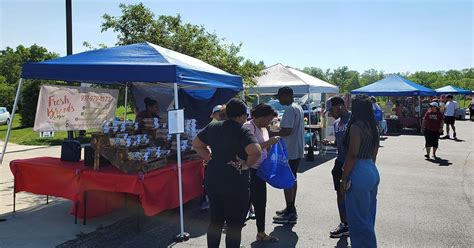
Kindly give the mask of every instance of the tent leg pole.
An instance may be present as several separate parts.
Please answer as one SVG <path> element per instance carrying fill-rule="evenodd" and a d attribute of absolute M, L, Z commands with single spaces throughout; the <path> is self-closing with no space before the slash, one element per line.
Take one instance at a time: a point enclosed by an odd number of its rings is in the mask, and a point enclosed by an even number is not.
<path fill-rule="evenodd" d="M 2 164 L 3 160 L 6 150 L 7 146 L 10 136 L 14 118 L 18 103 L 21 89 L 21 87 L 24 81 L 24 79 L 20 78 L 17 88 L 17 90 L 12 111 L 11 118 L 10 116 L 10 121 L 8 125 L 8 129 L 6 135 L 5 142 L 3 146 L 2 152 L 0 158 L 0 165 Z"/>
<path fill-rule="evenodd" d="M 419 118 L 419 126 L 418 126 L 420 134 L 422 132 L 421 129 L 422 122 L 421 111 L 422 110 L 421 105 L 421 94 L 418 98 L 419 102 L 418 108 L 419 108 L 418 114 Z"/>
<path fill-rule="evenodd" d="M 177 151 L 178 173 L 178 183 L 179 191 L 180 213 L 180 232 L 181 233 L 176 236 L 176 240 L 180 242 L 189 240 L 189 234 L 184 232 L 183 206 L 182 187 L 182 173 L 181 148 L 180 133 L 176 134 L 177 146 Z M 177 83 L 174 83 L 174 91 L 175 105 L 175 109 L 178 110 L 179 108 L 178 90 L 178 86 Z"/>
<path fill-rule="evenodd" d="M 307 154 L 306 161 L 314 161 L 314 150 L 313 139 L 313 135 L 311 127 L 311 115 L 310 98 L 310 90 L 308 90 L 307 107 L 308 105 L 308 124 L 310 128 L 308 129 L 311 135 L 310 136 L 310 145 L 309 143 Z"/>
<path fill-rule="evenodd" d="M 128 83 L 126 83 L 125 88 L 125 104 L 124 102 L 125 108 L 124 119 L 124 123 L 125 123 L 127 119 L 128 101 Z"/>
<path fill-rule="evenodd" d="M 13 213 L 17 212 L 16 211 L 16 177 L 14 174 L 14 180 L 13 184 L 14 182 L 13 189 Z"/>

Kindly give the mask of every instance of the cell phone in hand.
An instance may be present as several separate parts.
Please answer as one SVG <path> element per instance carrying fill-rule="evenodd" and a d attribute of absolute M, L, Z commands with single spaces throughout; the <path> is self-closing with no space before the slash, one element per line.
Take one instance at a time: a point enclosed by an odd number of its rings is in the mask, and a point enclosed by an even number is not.
<path fill-rule="evenodd" d="M 351 185 L 351 180 L 348 180 L 346 183 L 346 191 L 350 189 Z"/>

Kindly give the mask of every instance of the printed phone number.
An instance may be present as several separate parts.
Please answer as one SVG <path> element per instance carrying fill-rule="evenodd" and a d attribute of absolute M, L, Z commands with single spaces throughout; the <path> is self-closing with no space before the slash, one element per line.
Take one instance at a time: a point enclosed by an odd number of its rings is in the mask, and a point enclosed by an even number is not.
<path fill-rule="evenodd" d="M 96 102 L 109 102 L 113 100 L 113 97 L 109 96 L 95 96 L 85 95 L 81 95 L 81 101 Z"/>

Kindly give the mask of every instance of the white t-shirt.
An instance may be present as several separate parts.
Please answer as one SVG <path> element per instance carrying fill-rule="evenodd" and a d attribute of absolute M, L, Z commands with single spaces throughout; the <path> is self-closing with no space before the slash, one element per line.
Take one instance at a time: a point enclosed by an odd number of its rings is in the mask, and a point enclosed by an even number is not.
<path fill-rule="evenodd" d="M 269 134 L 267 129 L 265 128 L 258 128 L 253 121 L 247 121 L 243 126 L 249 130 L 254 135 L 257 140 L 259 144 L 264 143 L 264 142 L 269 140 Z M 262 153 L 256 165 L 251 167 L 257 169 L 267 157 L 267 149 L 262 149 Z"/>
<path fill-rule="evenodd" d="M 293 130 L 289 136 L 283 137 L 284 142 L 285 142 L 288 154 L 288 159 L 291 160 L 299 159 L 304 157 L 304 123 L 303 119 L 304 117 L 304 113 L 301 107 L 297 103 L 293 103 L 286 108 L 281 120 L 280 125 L 281 128 L 290 128 Z"/>
<path fill-rule="evenodd" d="M 444 115 L 444 116 L 448 116 L 452 117 L 455 116 L 455 112 L 458 107 L 458 105 L 456 101 L 448 101 L 446 104 Z"/>

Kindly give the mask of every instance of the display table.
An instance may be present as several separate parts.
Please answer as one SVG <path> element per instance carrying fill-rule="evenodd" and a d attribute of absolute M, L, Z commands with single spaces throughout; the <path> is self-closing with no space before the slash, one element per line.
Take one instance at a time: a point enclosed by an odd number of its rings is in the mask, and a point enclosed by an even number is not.
<path fill-rule="evenodd" d="M 390 119 L 385 119 L 387 126 L 387 133 L 400 133 L 402 128 L 401 124 L 399 119 L 394 119 L 388 118 Z"/>
<path fill-rule="evenodd" d="M 96 217 L 112 211 L 123 205 L 125 194 L 135 195 L 147 216 L 153 216 L 165 210 L 179 207 L 178 181 L 177 164 L 171 163 L 164 167 L 145 174 L 125 174 L 113 166 L 102 167 L 99 171 L 95 171 L 90 167 L 85 167 L 83 162 L 63 162 L 59 158 L 45 157 L 11 161 L 10 168 L 14 176 L 14 193 L 24 191 L 37 194 L 56 196 L 68 199 L 74 202 L 72 212 L 81 217 Z M 201 160 L 182 162 L 183 204 L 201 195 L 203 190 L 203 168 Z"/>
<path fill-rule="evenodd" d="M 419 122 L 419 118 L 415 117 L 401 117 L 403 118 L 399 118 L 402 128 L 418 128 L 420 127 Z"/>

